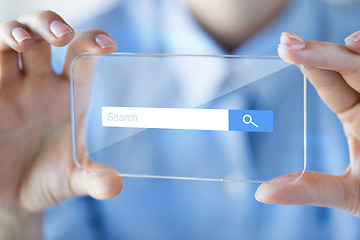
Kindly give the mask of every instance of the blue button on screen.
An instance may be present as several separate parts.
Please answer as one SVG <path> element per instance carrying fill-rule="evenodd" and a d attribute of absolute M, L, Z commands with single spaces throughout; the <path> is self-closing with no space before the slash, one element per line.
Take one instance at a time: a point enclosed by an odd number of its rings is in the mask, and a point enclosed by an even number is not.
<path fill-rule="evenodd" d="M 229 130 L 232 131 L 258 132 L 273 132 L 273 112 L 268 110 L 229 110 Z"/>

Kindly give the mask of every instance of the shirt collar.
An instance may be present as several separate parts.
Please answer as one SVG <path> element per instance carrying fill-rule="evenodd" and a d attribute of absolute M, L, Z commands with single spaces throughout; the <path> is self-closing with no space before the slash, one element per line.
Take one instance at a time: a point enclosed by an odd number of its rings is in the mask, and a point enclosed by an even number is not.
<path fill-rule="evenodd" d="M 165 19 L 158 30 L 160 44 L 164 46 L 164 52 L 175 54 L 224 54 L 223 50 L 204 30 L 193 16 L 184 0 L 179 0 L 175 1 L 165 1 L 161 13 L 166 15 L 159 19 Z M 283 11 L 273 21 L 251 38 L 245 42 L 233 52 L 234 54 L 241 55 L 277 55 L 277 49 L 281 32 L 286 31 L 297 33 L 305 39 L 313 37 L 316 32 L 316 28 L 314 24 L 317 15 L 314 11 L 312 0 L 289 0 Z M 201 72 L 193 68 L 199 68 L 198 63 L 196 59 L 187 59 L 183 61 L 174 61 L 170 67 L 172 72 L 176 75 L 179 80 L 179 90 L 185 96 L 187 106 L 192 107 L 202 104 L 217 96 L 231 67 L 227 65 L 225 61 L 210 62 Z"/>

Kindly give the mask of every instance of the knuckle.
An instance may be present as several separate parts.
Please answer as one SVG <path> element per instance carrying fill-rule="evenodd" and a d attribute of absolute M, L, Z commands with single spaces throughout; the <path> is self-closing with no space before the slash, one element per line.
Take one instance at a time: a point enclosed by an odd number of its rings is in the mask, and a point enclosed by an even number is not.
<path fill-rule="evenodd" d="M 29 22 L 38 21 L 42 21 L 46 20 L 49 21 L 55 19 L 61 19 L 61 17 L 56 13 L 50 10 L 41 10 L 43 11 L 38 11 L 28 12 L 21 15 L 20 14 L 19 21 L 21 22 L 25 22 L 23 21 Z"/>
<path fill-rule="evenodd" d="M 360 78 L 360 56 L 356 56 L 355 60 L 354 58 L 353 68 L 353 72 L 355 72 L 352 74 L 356 75 L 357 78 Z"/>
<path fill-rule="evenodd" d="M 95 37 L 99 34 L 104 34 L 110 36 L 105 30 L 99 29 L 93 29 L 89 30 L 76 32 L 75 39 L 75 41 L 73 41 L 73 44 L 77 42 L 81 42 L 86 43 L 90 42 L 92 43 Z"/>
<path fill-rule="evenodd" d="M 353 136 L 359 139 L 360 137 L 360 123 L 358 122 L 356 122 L 352 125 L 351 130 L 352 135 L 355 135 Z"/>
<path fill-rule="evenodd" d="M 44 10 L 46 11 L 40 11 L 35 13 L 34 16 L 34 21 L 37 22 L 41 22 L 46 21 L 44 22 L 49 22 L 54 19 L 57 18 L 57 14 L 49 10 Z"/>
<path fill-rule="evenodd" d="M 89 32 L 97 34 L 104 34 L 109 35 L 105 30 L 98 28 L 93 29 L 89 30 Z"/>
<path fill-rule="evenodd" d="M 345 180 L 346 182 L 343 181 L 344 195 L 343 203 L 346 211 L 356 216 L 360 216 L 360 194 L 359 187 L 360 183 L 358 177 L 354 177 L 353 174 L 349 174 L 348 178 L 350 179 Z M 346 185 L 350 186 L 348 187 L 344 186 Z"/>
<path fill-rule="evenodd" d="M 360 124 L 356 124 L 359 123 L 360 123 L 360 118 L 358 113 L 360 110 L 360 103 L 356 102 L 356 103 L 338 114 L 339 119 L 341 120 L 343 124 L 347 124 L 343 127 L 347 126 L 353 130 L 358 130 L 355 128 L 360 128 Z M 359 127 L 356 127 L 357 126 Z"/>
<path fill-rule="evenodd" d="M 105 30 L 99 29 L 90 29 L 90 30 L 78 32 L 76 33 L 76 37 L 81 40 L 86 40 L 91 39 L 92 41 L 92 38 L 99 34 L 104 34 L 110 36 Z"/>
<path fill-rule="evenodd" d="M 39 11 L 37 15 L 38 19 L 52 19 L 57 18 L 60 16 L 54 12 L 50 10 L 45 10 L 43 11 Z"/>
<path fill-rule="evenodd" d="M 14 20 L 9 20 L 11 21 L 7 21 L 0 24 L 0 29 L 3 30 L 10 29 L 16 26 L 18 26 L 21 24 L 18 21 Z"/>

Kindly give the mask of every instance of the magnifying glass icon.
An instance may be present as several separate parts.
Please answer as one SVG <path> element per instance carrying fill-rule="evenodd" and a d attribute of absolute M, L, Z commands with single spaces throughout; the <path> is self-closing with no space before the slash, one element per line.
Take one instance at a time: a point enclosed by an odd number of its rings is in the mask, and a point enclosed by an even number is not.
<path fill-rule="evenodd" d="M 248 125 L 249 124 L 251 124 L 257 128 L 258 128 L 258 125 L 253 122 L 252 119 L 251 115 L 247 114 L 243 116 L 243 122 Z M 248 118 L 248 122 L 247 120 Z"/>

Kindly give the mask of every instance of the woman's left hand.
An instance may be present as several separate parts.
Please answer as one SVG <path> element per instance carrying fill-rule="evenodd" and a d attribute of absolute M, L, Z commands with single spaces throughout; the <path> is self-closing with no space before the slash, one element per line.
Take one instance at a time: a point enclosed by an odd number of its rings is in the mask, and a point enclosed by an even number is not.
<path fill-rule="evenodd" d="M 276 184 L 266 183 L 261 185 L 256 192 L 256 199 L 264 203 L 294 205 L 310 205 L 342 209 L 360 218 L 360 31 L 349 36 L 345 41 L 345 46 L 332 43 L 313 41 L 304 41 L 296 35 L 291 33 L 282 33 L 281 40 L 278 51 L 280 57 L 289 62 L 299 65 L 303 65 L 305 69 L 307 77 L 317 90 L 322 99 L 338 116 L 343 126 L 348 141 L 350 156 L 350 161 L 347 169 L 342 175 L 337 176 L 316 172 L 306 172 L 301 179 L 296 182 L 290 183 L 298 177 L 298 173 L 281 176 L 272 180 L 281 184 Z"/>

